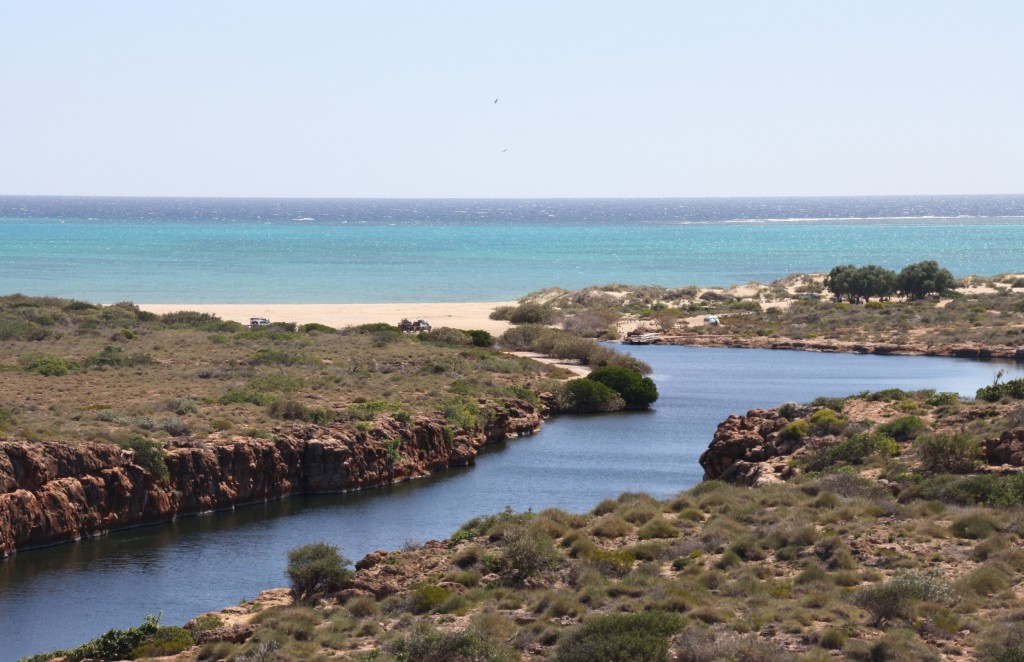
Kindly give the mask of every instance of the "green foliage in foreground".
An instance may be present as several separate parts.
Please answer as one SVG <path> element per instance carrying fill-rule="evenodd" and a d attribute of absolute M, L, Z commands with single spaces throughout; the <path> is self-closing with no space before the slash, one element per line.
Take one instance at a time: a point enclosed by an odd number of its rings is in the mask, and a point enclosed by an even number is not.
<path fill-rule="evenodd" d="M 340 589 L 351 576 L 351 572 L 345 567 L 351 562 L 339 554 L 337 547 L 322 542 L 304 545 L 289 551 L 286 573 L 290 581 L 293 594 L 298 602 L 313 603 L 321 596 Z"/>
<path fill-rule="evenodd" d="M 149 615 L 141 626 L 123 630 L 111 629 L 97 639 L 71 650 L 62 650 L 22 658 L 21 662 L 42 662 L 60 656 L 71 662 L 88 659 L 107 660 L 128 660 L 140 657 L 171 655 L 179 653 L 194 643 L 193 637 L 188 631 L 178 627 L 159 627 L 159 616 Z"/>
<path fill-rule="evenodd" d="M 668 636 L 683 629 L 685 621 L 680 614 L 662 611 L 649 611 L 640 613 L 624 614 L 607 614 L 594 617 L 567 633 L 559 642 L 555 660 L 559 662 L 618 662 L 624 660 L 644 660 L 655 661 L 668 659 L 669 647 Z"/>
<path fill-rule="evenodd" d="M 514 650 L 502 644 L 491 637 L 473 631 L 455 632 L 441 632 L 424 623 L 418 625 L 408 638 L 398 640 L 389 648 L 399 662 L 511 662 L 520 659 L 520 655 Z"/>

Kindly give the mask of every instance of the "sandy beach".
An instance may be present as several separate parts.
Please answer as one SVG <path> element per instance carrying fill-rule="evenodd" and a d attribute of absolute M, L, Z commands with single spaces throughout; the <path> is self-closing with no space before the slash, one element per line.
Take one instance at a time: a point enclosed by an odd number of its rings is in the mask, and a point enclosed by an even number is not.
<path fill-rule="evenodd" d="M 480 329 L 498 335 L 509 327 L 508 322 L 489 319 L 489 315 L 496 307 L 504 305 L 515 305 L 516 302 L 474 302 L 470 303 L 397 303 L 375 304 L 138 304 L 140 309 L 158 314 L 186 310 L 215 314 L 223 319 L 248 324 L 250 317 L 265 317 L 273 322 L 320 323 L 336 328 L 371 323 L 384 322 L 396 325 L 403 317 L 412 320 L 424 319 L 434 327 L 451 327 L 463 329 Z"/>

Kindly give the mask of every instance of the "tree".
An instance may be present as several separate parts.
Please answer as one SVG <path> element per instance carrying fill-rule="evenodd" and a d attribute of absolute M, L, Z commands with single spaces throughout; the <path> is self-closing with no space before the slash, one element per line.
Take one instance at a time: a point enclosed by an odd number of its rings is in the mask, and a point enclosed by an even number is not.
<path fill-rule="evenodd" d="M 844 296 L 852 303 L 858 303 L 863 299 L 874 297 L 881 299 L 890 297 L 897 292 L 897 275 L 892 271 L 876 265 L 869 265 L 862 267 L 857 267 L 853 265 L 840 265 L 831 270 L 825 280 L 825 285 L 840 301 Z"/>
<path fill-rule="evenodd" d="M 954 288 L 956 284 L 956 280 L 948 270 L 940 267 L 936 261 L 930 260 L 910 265 L 901 270 L 897 278 L 899 292 L 911 299 L 921 299 L 931 294 L 942 294 Z"/>
<path fill-rule="evenodd" d="M 659 395 L 655 383 L 649 378 L 643 376 L 637 371 L 617 366 L 605 366 L 592 371 L 586 379 L 602 383 L 615 391 L 625 400 L 625 409 L 645 409 L 658 399 Z"/>
<path fill-rule="evenodd" d="M 852 284 L 853 276 L 857 269 L 856 265 L 840 265 L 833 268 L 825 278 L 824 285 L 837 299 L 841 300 L 845 297 L 851 297 L 852 303 Z"/>
<path fill-rule="evenodd" d="M 351 576 L 351 572 L 345 567 L 351 562 L 339 554 L 337 547 L 321 542 L 304 545 L 289 551 L 286 573 L 290 581 L 294 598 L 299 602 L 312 603 L 321 596 L 340 589 Z"/>

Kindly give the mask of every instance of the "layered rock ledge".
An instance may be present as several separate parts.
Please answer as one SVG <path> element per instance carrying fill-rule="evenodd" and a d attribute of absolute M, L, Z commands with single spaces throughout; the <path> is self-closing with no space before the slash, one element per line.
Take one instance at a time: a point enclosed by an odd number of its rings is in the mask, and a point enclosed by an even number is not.
<path fill-rule="evenodd" d="M 137 462 L 134 452 L 112 444 L 91 442 L 75 444 L 0 440 L 0 556 L 28 549 L 77 540 L 127 528 L 170 521 L 176 517 L 232 508 L 300 494 L 319 494 L 357 490 L 403 481 L 453 466 L 472 464 L 479 449 L 484 445 L 535 432 L 541 425 L 541 413 L 525 401 L 481 405 L 490 412 L 488 425 L 482 430 L 453 432 L 442 419 L 418 418 L 406 424 L 390 418 L 378 419 L 370 430 L 355 430 L 345 425 L 300 425 L 276 430 L 273 439 L 238 437 L 181 443 L 164 454 L 169 476 L 165 482 Z"/>
<path fill-rule="evenodd" d="M 974 343 L 960 343 L 933 345 L 912 342 L 898 343 L 858 342 L 824 339 L 796 339 L 792 338 L 689 333 L 662 337 L 656 344 L 688 346 L 790 350 L 841 353 L 887 355 L 932 356 L 955 358 L 1024 360 L 1024 348 L 1005 345 L 985 346 Z"/>

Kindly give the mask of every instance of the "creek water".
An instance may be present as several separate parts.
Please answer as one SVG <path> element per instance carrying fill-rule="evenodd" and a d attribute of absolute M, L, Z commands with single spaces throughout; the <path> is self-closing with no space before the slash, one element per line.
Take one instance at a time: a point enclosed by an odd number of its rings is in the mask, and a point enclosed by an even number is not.
<path fill-rule="evenodd" d="M 287 585 L 284 573 L 286 550 L 320 540 L 336 545 L 353 561 L 376 549 L 397 549 L 406 544 L 447 537 L 472 516 L 498 512 L 507 506 L 517 511 L 554 507 L 585 513 L 603 499 L 628 491 L 645 491 L 661 499 L 700 482 L 703 473 L 696 460 L 709 442 L 717 424 L 730 414 L 789 401 L 806 402 L 818 396 L 839 396 L 881 388 L 933 389 L 971 395 L 1003 369 L 1006 379 L 1024 377 L 1024 364 L 927 357 L 887 357 L 760 350 L 640 346 L 627 350 L 652 364 L 661 396 L 651 412 L 560 418 L 546 422 L 540 434 L 486 448 L 475 466 L 449 470 L 424 479 L 364 492 L 288 499 L 203 517 L 184 518 L 168 524 L 122 532 L 101 538 L 18 554 L 0 562 L 0 662 L 85 642 L 110 628 L 136 626 L 149 614 L 162 613 L 162 624 L 179 625 L 196 615 L 254 597 L 261 589 Z"/>

